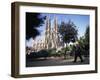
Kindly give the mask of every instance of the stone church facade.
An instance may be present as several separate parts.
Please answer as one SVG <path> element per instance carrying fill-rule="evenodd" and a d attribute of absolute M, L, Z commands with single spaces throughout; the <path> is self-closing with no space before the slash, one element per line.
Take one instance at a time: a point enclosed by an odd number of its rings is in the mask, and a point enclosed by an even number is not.
<path fill-rule="evenodd" d="M 45 36 L 44 40 L 37 41 L 37 43 L 35 44 L 33 44 L 33 49 L 34 51 L 38 51 L 44 49 L 49 49 L 56 48 L 56 49 L 60 47 L 63 47 L 64 45 L 65 44 L 61 41 L 60 36 L 58 32 L 58 28 L 57 17 L 54 17 L 54 22 L 52 23 L 53 25 L 52 27 L 50 19 L 49 17 L 46 17 L 45 26 Z"/>

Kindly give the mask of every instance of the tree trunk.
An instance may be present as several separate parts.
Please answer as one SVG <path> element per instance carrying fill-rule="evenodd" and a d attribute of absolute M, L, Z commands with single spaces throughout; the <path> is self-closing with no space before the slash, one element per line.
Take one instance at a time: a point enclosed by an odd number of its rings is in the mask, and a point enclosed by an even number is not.
<path fill-rule="evenodd" d="M 66 45 L 64 53 L 64 59 L 66 59 L 66 52 L 67 42 Z"/>

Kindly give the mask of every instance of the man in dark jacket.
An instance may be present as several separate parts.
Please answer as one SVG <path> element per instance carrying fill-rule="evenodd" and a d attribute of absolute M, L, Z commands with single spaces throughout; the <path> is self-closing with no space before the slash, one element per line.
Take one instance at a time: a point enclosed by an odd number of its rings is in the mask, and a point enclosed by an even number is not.
<path fill-rule="evenodd" d="M 82 62 L 83 62 L 83 58 L 82 58 L 80 45 L 77 43 L 75 46 L 75 53 L 74 62 L 78 61 L 77 60 L 77 57 L 79 57 L 81 61 Z"/>

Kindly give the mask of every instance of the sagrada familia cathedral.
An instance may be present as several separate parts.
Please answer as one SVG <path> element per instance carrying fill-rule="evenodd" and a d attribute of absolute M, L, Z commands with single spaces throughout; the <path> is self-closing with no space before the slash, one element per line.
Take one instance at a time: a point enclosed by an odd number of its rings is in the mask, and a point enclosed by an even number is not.
<path fill-rule="evenodd" d="M 63 47 L 64 45 L 65 44 L 61 41 L 60 36 L 58 32 L 58 26 L 57 19 L 55 16 L 54 19 L 53 26 L 51 26 L 51 22 L 49 17 L 46 17 L 45 26 L 45 35 L 44 40 L 41 40 L 34 44 L 33 45 L 33 49 L 34 51 L 38 51 L 43 49 L 47 49 L 56 48 Z"/>

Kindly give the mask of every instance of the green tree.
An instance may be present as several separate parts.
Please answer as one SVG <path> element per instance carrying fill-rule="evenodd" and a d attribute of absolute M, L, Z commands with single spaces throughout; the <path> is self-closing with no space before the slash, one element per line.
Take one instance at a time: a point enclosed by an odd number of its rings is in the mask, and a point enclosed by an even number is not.
<path fill-rule="evenodd" d="M 40 33 L 37 28 L 41 26 L 44 22 L 45 16 L 41 16 L 41 14 L 39 13 L 34 13 L 26 12 L 26 38 L 27 40 L 31 38 L 33 38 L 33 39 L 40 34 Z"/>
<path fill-rule="evenodd" d="M 68 23 L 62 22 L 61 23 L 59 26 L 59 30 L 58 30 L 61 36 L 61 38 L 63 41 L 63 42 L 67 44 L 67 43 L 71 42 L 75 42 L 77 40 L 77 36 L 78 32 L 77 34 L 78 31 L 74 23 L 70 21 Z"/>
<path fill-rule="evenodd" d="M 78 32 L 76 25 L 71 21 L 67 21 L 69 22 L 64 23 L 66 22 L 61 22 L 61 24 L 59 26 L 59 30 L 58 30 L 62 40 L 66 45 L 67 48 L 67 44 L 71 42 L 75 42 L 77 40 L 77 36 Z M 65 53 L 66 55 L 66 50 Z"/>
<path fill-rule="evenodd" d="M 89 40 L 89 26 L 87 26 L 85 34 L 85 44 L 84 42 L 85 46 L 85 50 L 86 54 L 84 55 L 89 55 L 89 44 L 90 46 L 89 42 L 90 38 Z"/>
<path fill-rule="evenodd" d="M 88 45 L 89 43 L 89 26 L 87 26 L 85 34 L 85 39 Z"/>
<path fill-rule="evenodd" d="M 80 37 L 80 39 L 78 41 L 80 45 L 81 49 L 81 53 L 86 56 L 89 55 L 89 26 L 87 26 L 84 36 Z"/>

